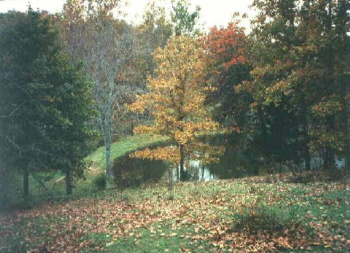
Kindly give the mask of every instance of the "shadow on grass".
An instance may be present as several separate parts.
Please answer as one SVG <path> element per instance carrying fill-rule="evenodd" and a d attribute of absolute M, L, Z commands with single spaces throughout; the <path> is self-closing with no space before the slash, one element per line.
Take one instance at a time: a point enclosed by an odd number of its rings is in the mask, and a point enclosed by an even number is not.
<path fill-rule="evenodd" d="M 246 232 L 250 234 L 257 234 L 259 231 L 270 234 L 279 234 L 281 235 L 296 232 L 301 233 L 299 232 L 311 233 L 312 231 L 310 227 L 303 226 L 302 221 L 296 220 L 287 213 L 284 213 L 276 211 L 275 208 L 269 208 L 265 206 L 249 209 L 242 213 L 234 215 L 233 231 L 238 232 Z"/>
<path fill-rule="evenodd" d="M 301 220 L 295 219 L 297 218 L 286 210 L 281 210 L 275 207 L 260 206 L 249 209 L 235 215 L 232 230 L 228 232 L 257 241 L 264 241 L 265 252 L 276 251 L 281 251 L 293 249 L 307 249 L 316 239 L 314 230 L 304 222 Z"/>

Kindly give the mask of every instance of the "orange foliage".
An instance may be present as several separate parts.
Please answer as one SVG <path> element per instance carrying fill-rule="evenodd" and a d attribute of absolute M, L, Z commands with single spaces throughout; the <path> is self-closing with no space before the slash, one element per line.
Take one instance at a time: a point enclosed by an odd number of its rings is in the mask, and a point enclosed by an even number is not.
<path fill-rule="evenodd" d="M 204 38 L 203 43 L 204 47 L 206 48 L 210 55 L 210 57 L 217 61 L 221 62 L 222 70 L 227 70 L 232 66 L 241 63 L 245 63 L 246 61 L 245 57 L 243 56 L 244 52 L 244 46 L 246 37 L 242 29 L 237 27 L 237 23 L 229 23 L 227 27 L 218 29 L 217 27 L 211 28 L 209 35 Z"/>

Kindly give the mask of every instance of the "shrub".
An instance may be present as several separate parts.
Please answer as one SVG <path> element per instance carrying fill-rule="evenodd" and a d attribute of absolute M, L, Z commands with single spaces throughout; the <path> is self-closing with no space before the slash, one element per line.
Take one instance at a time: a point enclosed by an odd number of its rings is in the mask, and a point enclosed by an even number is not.
<path fill-rule="evenodd" d="M 103 190 L 105 189 L 107 185 L 107 181 L 105 173 L 101 173 L 99 174 L 94 178 L 93 183 L 95 187 L 99 190 Z"/>

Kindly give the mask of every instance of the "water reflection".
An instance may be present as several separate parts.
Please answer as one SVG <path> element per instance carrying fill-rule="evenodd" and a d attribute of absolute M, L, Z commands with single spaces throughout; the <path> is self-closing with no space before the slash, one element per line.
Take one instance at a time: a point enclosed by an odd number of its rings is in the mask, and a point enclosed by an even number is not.
<path fill-rule="evenodd" d="M 199 160 L 194 160 L 186 161 L 185 166 L 188 180 L 199 181 L 208 181 L 217 179 L 238 178 L 258 174 L 257 166 L 252 161 L 248 154 L 241 150 L 236 148 L 232 145 L 228 145 L 228 136 L 223 135 L 219 136 L 202 138 L 204 142 L 215 146 L 226 145 L 225 153 L 220 159 L 218 163 L 206 164 Z M 155 182 L 168 176 L 167 172 L 170 166 L 168 163 L 160 161 L 134 158 L 131 158 L 127 155 L 116 160 L 114 164 L 114 173 L 116 178 L 127 187 L 130 186 L 137 186 L 144 183 Z M 173 168 L 172 171 L 173 181 L 177 181 L 179 178 L 179 168 Z"/>
<path fill-rule="evenodd" d="M 212 172 L 208 166 L 209 165 L 203 165 L 201 161 L 197 161 L 192 160 L 188 161 L 187 161 L 185 165 L 185 169 L 188 175 L 188 180 L 195 181 L 208 181 L 212 180 L 219 179 L 219 178 L 216 174 Z M 178 181 L 179 179 L 179 168 L 175 168 L 173 172 L 173 181 Z"/>
<path fill-rule="evenodd" d="M 134 187 L 140 186 L 141 184 L 157 182 L 163 177 L 168 168 L 168 164 L 161 161 L 152 160 L 135 158 L 130 158 L 128 154 L 124 156 L 119 158 L 114 161 L 113 172 L 116 185 L 121 188 Z"/>
<path fill-rule="evenodd" d="M 239 147 L 244 146 L 238 143 L 234 136 L 220 135 L 219 136 L 202 138 L 202 142 L 215 146 L 225 145 L 225 153 L 220 158 L 219 163 L 205 164 L 199 160 L 194 160 L 186 161 L 185 166 L 188 180 L 195 181 L 207 181 L 219 179 L 239 178 L 244 177 L 258 175 L 259 171 L 258 161 L 254 158 L 252 153 Z M 131 158 L 127 155 L 116 160 L 114 164 L 114 174 L 118 185 L 123 187 L 138 186 L 142 184 L 155 182 L 168 179 L 170 163 L 160 161 L 134 158 Z M 314 157 L 312 160 L 312 168 L 319 168 L 323 166 L 323 161 L 321 157 Z M 179 177 L 179 168 L 173 168 L 170 172 L 172 176 L 172 181 L 178 181 Z M 344 160 L 336 159 L 338 169 L 344 167 Z M 171 143 L 167 143 L 164 145 L 171 145 Z"/>

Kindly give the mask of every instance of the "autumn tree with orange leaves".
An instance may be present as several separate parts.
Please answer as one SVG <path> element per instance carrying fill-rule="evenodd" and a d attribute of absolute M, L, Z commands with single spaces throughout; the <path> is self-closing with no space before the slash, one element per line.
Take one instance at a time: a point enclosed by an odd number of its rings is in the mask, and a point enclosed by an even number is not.
<path fill-rule="evenodd" d="M 239 128 L 243 131 L 247 122 L 247 117 L 250 104 L 252 100 L 252 96 L 247 93 L 242 93 L 238 94 L 235 90 L 235 87 L 244 81 L 250 79 L 251 66 L 244 56 L 247 48 L 247 37 L 244 32 L 243 28 L 239 28 L 239 21 L 229 23 L 226 27 L 217 28 L 213 27 L 207 35 L 203 37 L 202 41 L 203 45 L 207 52 L 210 64 L 210 81 L 215 88 L 215 91 L 210 93 L 208 97 L 208 102 L 215 108 L 214 117 L 221 123 L 231 127 Z"/>
<path fill-rule="evenodd" d="M 147 133 L 160 135 L 169 137 L 176 145 L 138 151 L 133 154 L 134 157 L 168 161 L 180 167 L 180 180 L 182 181 L 186 179 L 185 165 L 186 158 L 195 159 L 206 157 L 205 161 L 210 162 L 214 161 L 223 150 L 219 147 L 210 147 L 210 145 L 198 141 L 198 137 L 217 130 L 219 128 L 219 124 L 211 119 L 208 108 L 204 103 L 206 98 L 206 92 L 211 88 L 205 83 L 206 77 L 207 62 L 205 52 L 196 40 L 187 36 L 178 36 L 171 39 L 164 49 L 158 48 L 153 55 L 157 67 L 155 71 L 155 76 L 148 78 L 148 93 L 138 96 L 137 101 L 130 106 L 130 109 L 135 112 L 143 113 L 147 110 L 154 118 L 154 123 L 151 125 L 144 125 L 136 127 L 134 131 L 137 134 Z M 210 149 L 210 155 L 207 154 Z"/>

